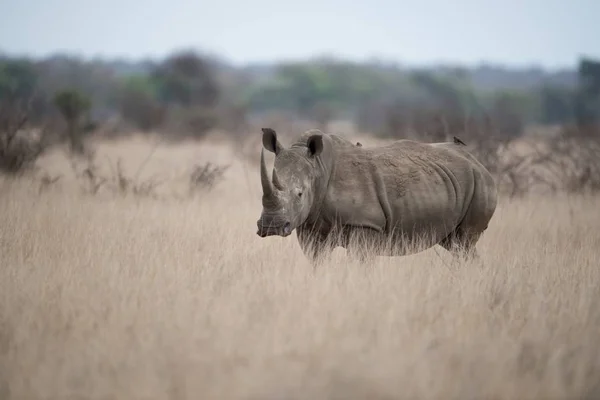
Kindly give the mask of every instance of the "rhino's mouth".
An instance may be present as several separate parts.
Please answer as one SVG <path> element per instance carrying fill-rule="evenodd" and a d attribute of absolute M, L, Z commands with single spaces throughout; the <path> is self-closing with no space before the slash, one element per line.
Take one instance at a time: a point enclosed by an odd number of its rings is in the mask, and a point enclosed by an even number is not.
<path fill-rule="evenodd" d="M 287 222 L 280 226 L 266 226 L 262 225 L 260 219 L 257 223 L 258 228 L 257 233 L 260 237 L 276 236 L 280 236 L 284 237 L 289 236 L 292 232 L 291 223 Z"/>

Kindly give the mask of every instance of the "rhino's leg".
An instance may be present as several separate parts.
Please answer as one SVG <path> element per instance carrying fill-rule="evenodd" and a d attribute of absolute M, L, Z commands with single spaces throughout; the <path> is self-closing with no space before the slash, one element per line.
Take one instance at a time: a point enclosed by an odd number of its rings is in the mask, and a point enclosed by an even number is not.
<path fill-rule="evenodd" d="M 439 244 L 459 257 L 463 257 L 470 261 L 476 260 L 480 265 L 484 265 L 476 250 L 476 244 L 479 240 L 481 236 L 487 229 L 496 207 L 497 202 L 494 181 L 490 175 L 474 170 L 474 175 L 475 179 L 473 193 L 469 206 L 462 220 L 451 235 Z"/>
<path fill-rule="evenodd" d="M 453 255 L 454 260 L 457 261 L 462 259 L 470 261 L 479 261 L 480 258 L 476 248 L 476 244 L 483 232 L 468 231 L 459 226 L 458 228 L 440 242 L 439 244 Z"/>
<path fill-rule="evenodd" d="M 314 268 L 328 261 L 333 249 L 327 238 L 320 234 L 300 229 L 297 229 L 297 235 L 298 241 L 301 249 L 305 255 L 309 260 Z"/>
<path fill-rule="evenodd" d="M 345 241 L 348 257 L 353 260 L 357 261 L 362 264 L 372 265 L 375 261 L 376 255 L 376 241 L 375 237 L 378 233 L 369 228 L 353 228 L 347 239 Z"/>

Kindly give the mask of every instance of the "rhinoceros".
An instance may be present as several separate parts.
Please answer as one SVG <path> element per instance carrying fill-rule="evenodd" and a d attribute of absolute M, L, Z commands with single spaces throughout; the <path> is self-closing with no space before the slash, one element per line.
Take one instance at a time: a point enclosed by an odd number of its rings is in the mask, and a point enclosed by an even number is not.
<path fill-rule="evenodd" d="M 257 223 L 259 237 L 279 236 L 287 238 L 295 229 L 299 244 L 305 255 L 315 265 L 327 258 L 336 247 L 345 247 L 351 256 L 364 262 L 373 260 L 374 256 L 399 256 L 411 254 L 439 245 L 455 256 L 479 257 L 474 246 L 488 226 L 497 206 L 497 189 L 492 175 L 467 149 L 460 140 L 438 143 L 425 143 L 404 139 L 380 146 L 368 148 L 356 145 L 340 136 L 309 129 L 286 148 L 279 142 L 276 131 L 270 128 L 263 128 L 261 156 L 262 211 Z M 264 149 L 276 154 L 271 179 L 266 168 Z"/>

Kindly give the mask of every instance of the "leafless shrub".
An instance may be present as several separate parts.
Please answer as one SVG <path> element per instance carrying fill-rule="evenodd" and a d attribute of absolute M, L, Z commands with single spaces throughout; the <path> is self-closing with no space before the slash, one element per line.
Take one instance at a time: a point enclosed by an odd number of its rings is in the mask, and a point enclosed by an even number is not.
<path fill-rule="evenodd" d="M 110 193 L 121 196 L 148 197 L 159 198 L 158 188 L 169 180 L 156 174 L 142 179 L 142 173 L 160 141 L 155 144 L 146 158 L 139 166 L 134 174 L 128 174 L 123 166 L 123 159 L 119 157 L 115 161 L 107 157 L 108 172 L 102 171 L 95 153 L 87 153 L 85 157 L 71 157 L 71 166 L 83 192 L 89 195 L 97 195 L 102 188 Z M 189 195 L 201 190 L 209 191 L 224 178 L 224 174 L 231 165 L 216 165 L 209 162 L 202 165 L 194 165 L 189 176 Z"/>
<path fill-rule="evenodd" d="M 156 188 L 167 180 L 161 179 L 155 175 L 142 180 L 140 178 L 140 173 L 143 169 L 143 165 L 140 166 L 137 173 L 133 176 L 127 176 L 122 165 L 122 159 L 118 158 L 116 163 L 112 163 L 109 159 L 109 163 L 112 173 L 109 181 L 112 191 L 124 196 L 130 194 L 143 197 L 156 197 Z"/>
<path fill-rule="evenodd" d="M 94 154 L 89 153 L 83 158 L 84 159 L 72 157 L 70 161 L 71 167 L 79 183 L 80 181 L 81 188 L 84 193 L 93 195 L 97 194 L 99 190 L 107 181 L 105 177 L 101 175 L 100 170 L 95 158 Z M 81 164 L 78 161 L 83 160 Z M 80 164 L 84 165 L 80 168 Z"/>
<path fill-rule="evenodd" d="M 502 189 L 510 191 L 510 197 L 517 196 L 522 190 L 523 183 L 521 177 L 515 173 L 520 167 L 525 160 L 519 158 L 508 161 L 503 161 L 502 157 L 511 139 L 504 137 L 475 133 L 465 137 L 461 136 L 461 139 L 465 141 L 471 152 L 486 168 L 495 177 L 496 181 Z"/>
<path fill-rule="evenodd" d="M 600 191 L 600 136 L 596 133 L 586 133 L 566 127 L 557 135 L 517 139 L 470 136 L 468 143 L 477 157 L 495 177 L 501 192 L 509 197 L 519 197 L 536 190 L 556 193 L 561 192 L 572 193 L 595 192 Z"/>
<path fill-rule="evenodd" d="M 218 183 L 223 180 L 225 172 L 229 169 L 230 165 L 219 166 L 208 162 L 203 165 L 195 165 L 190 176 L 189 186 L 190 188 L 190 193 L 194 193 L 200 190 L 210 190 Z"/>
<path fill-rule="evenodd" d="M 139 173 L 132 176 L 127 175 L 123 167 L 121 157 L 115 163 L 110 159 L 107 160 L 110 170 L 110 175 L 103 174 L 95 158 L 91 157 L 86 159 L 85 164 L 82 168 L 78 168 L 77 164 L 72 161 L 71 166 L 75 173 L 77 180 L 80 182 L 82 191 L 86 194 L 95 195 L 103 188 L 112 193 L 122 196 L 132 195 L 138 197 L 157 197 L 156 189 L 167 180 L 160 179 L 156 176 L 149 177 L 143 180 L 139 178 Z"/>
<path fill-rule="evenodd" d="M 29 125 L 29 116 L 30 102 L 17 101 L 9 99 L 6 99 L 0 102 L 0 172 L 12 175 L 17 175 L 30 170 L 35 166 L 35 162 L 39 157 L 49 146 L 48 137 L 45 129 L 41 128 L 36 129 Z"/>
<path fill-rule="evenodd" d="M 530 161 L 530 172 L 536 183 L 544 185 L 553 192 L 566 192 L 571 193 L 594 192 L 600 191 L 600 136 L 592 136 L 574 135 L 566 129 L 559 137 L 546 141 L 543 146 L 538 146 Z"/>
<path fill-rule="evenodd" d="M 110 192 L 122 196 L 132 195 L 138 197 L 157 197 L 156 189 L 162 184 L 167 181 L 164 179 L 160 179 L 155 175 L 144 179 L 140 179 L 140 173 L 143 167 L 143 164 L 135 175 L 131 176 L 126 173 L 122 163 L 123 159 L 118 158 L 115 163 L 112 159 L 107 159 L 107 163 L 111 174 L 102 173 L 95 156 L 91 155 L 86 158 L 84 162 L 83 168 L 79 168 L 76 162 L 72 160 L 71 165 L 84 193 L 92 195 L 96 195 L 102 187 Z"/>
<path fill-rule="evenodd" d="M 38 195 L 42 193 L 62 178 L 62 175 L 52 176 L 47 173 L 49 172 L 44 171 L 43 174 L 40 179 L 38 191 Z"/>

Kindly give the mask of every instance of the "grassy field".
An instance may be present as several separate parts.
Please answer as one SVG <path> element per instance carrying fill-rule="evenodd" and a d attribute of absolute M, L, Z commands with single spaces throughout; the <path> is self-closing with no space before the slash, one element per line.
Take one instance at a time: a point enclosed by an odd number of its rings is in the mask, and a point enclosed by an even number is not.
<path fill-rule="evenodd" d="M 500 202 L 497 212 L 478 246 L 484 264 L 450 265 L 451 256 L 439 247 L 406 258 L 380 258 L 372 267 L 347 262 L 344 249 L 336 250 L 331 263 L 314 272 L 298 247 L 296 237 L 260 239 L 254 232 L 261 209 L 259 169 L 253 165 L 248 175 L 234 152 L 222 144 L 158 147 L 143 173 L 161 172 L 170 179 L 164 186 L 179 195 L 156 199 L 117 195 L 103 190 L 94 196 L 82 194 L 61 154 L 50 155 L 39 164 L 52 175 L 64 174 L 59 181 L 40 194 L 37 182 L 0 180 L 0 399 L 475 399 L 590 399 L 600 397 L 600 198 L 542 197 Z M 195 160 L 211 159 L 231 164 L 226 180 L 209 194 L 186 196 L 184 172 Z M 98 160 L 123 156 L 132 175 L 152 148 L 150 143 L 133 139 L 100 147 Z"/>

